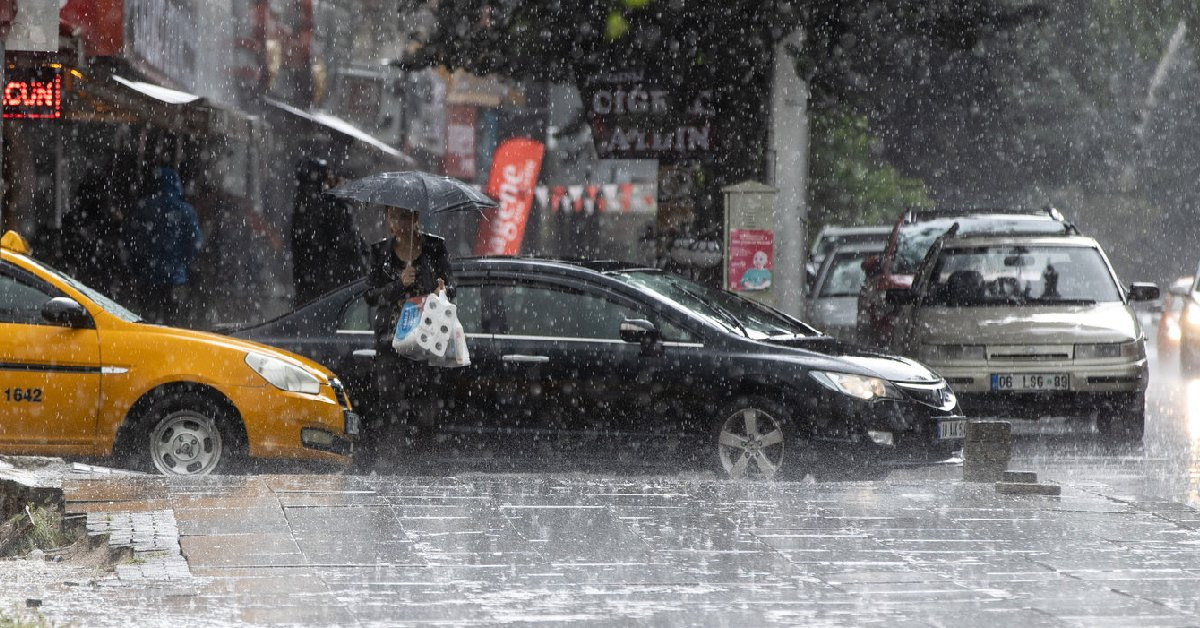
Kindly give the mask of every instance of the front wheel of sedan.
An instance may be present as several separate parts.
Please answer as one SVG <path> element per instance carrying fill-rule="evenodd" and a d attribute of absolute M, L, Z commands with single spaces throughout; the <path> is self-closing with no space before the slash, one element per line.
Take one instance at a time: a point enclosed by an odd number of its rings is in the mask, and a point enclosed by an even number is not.
<path fill-rule="evenodd" d="M 142 433 L 134 437 L 134 451 L 128 452 L 139 462 L 138 466 L 151 469 L 165 475 L 200 476 L 227 471 L 241 454 L 242 446 L 233 429 L 236 419 L 226 410 L 201 395 L 181 395 L 167 398 L 156 404 L 147 414 Z"/>
<path fill-rule="evenodd" d="M 1096 417 L 1096 423 L 1098 431 L 1103 439 L 1110 443 L 1117 444 L 1136 444 L 1141 442 L 1144 434 L 1145 416 L 1145 398 L 1143 393 L 1136 393 L 1129 396 L 1128 400 L 1102 409 Z"/>
<path fill-rule="evenodd" d="M 717 423 L 716 440 L 717 471 L 732 479 L 773 479 L 787 467 L 790 471 L 793 460 L 799 459 L 796 443 L 789 437 L 792 427 L 789 419 L 778 405 L 762 397 L 752 396 L 739 399 L 721 412 Z"/>

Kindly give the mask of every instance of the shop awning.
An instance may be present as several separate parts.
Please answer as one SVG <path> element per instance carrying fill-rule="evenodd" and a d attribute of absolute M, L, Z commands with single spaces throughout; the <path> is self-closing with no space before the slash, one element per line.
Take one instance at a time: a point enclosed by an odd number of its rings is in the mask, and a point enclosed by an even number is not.
<path fill-rule="evenodd" d="M 106 75 L 98 73 L 75 80 L 73 87 L 65 97 L 64 118 L 74 121 L 85 122 L 144 124 L 194 135 L 207 134 L 211 110 L 204 99 L 198 96 L 150 83 L 128 79 L 115 74 Z"/>
<path fill-rule="evenodd" d="M 253 119 L 242 112 L 209 101 L 198 95 L 114 74 L 108 75 L 98 74 L 75 81 L 65 117 L 70 120 L 96 122 L 144 124 L 195 135 L 212 135 L 239 136 L 247 134 Z"/>
<path fill-rule="evenodd" d="M 264 101 L 275 108 L 301 118 L 316 125 L 327 128 L 333 131 L 367 145 L 383 154 L 393 158 L 402 163 L 406 167 L 416 167 L 416 161 L 410 156 L 339 117 L 329 114 L 317 112 L 308 112 L 274 99 L 265 98 Z"/>
<path fill-rule="evenodd" d="M 182 105 L 194 103 L 201 100 L 200 96 L 181 91 L 168 88 L 151 83 L 127 79 L 117 75 L 112 76 L 114 81 L 142 94 L 171 105 Z"/>

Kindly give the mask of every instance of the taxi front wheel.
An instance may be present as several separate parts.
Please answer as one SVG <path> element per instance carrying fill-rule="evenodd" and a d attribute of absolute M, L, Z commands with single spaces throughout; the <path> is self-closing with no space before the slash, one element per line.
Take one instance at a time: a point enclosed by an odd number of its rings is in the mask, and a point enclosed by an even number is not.
<path fill-rule="evenodd" d="M 200 394 L 180 394 L 167 397 L 157 402 L 146 414 L 141 433 L 135 437 L 133 451 L 128 452 L 138 462 L 138 466 L 147 467 L 166 475 L 200 476 L 227 471 L 235 459 L 240 457 L 241 442 L 232 428 L 237 420 L 229 411 Z"/>

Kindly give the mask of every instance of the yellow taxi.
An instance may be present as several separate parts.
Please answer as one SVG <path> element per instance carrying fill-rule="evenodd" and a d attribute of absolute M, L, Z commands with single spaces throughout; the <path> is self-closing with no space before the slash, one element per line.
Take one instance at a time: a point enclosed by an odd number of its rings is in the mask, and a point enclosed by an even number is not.
<path fill-rule="evenodd" d="M 115 455 L 141 468 L 176 475 L 202 475 L 227 470 L 230 464 L 244 457 L 321 461 L 348 465 L 360 423 L 338 379 L 322 365 L 285 351 L 229 337 L 144 323 L 138 316 L 89 287 L 33 258 L 28 244 L 12 230 L 0 238 L 0 453 L 93 456 Z"/>

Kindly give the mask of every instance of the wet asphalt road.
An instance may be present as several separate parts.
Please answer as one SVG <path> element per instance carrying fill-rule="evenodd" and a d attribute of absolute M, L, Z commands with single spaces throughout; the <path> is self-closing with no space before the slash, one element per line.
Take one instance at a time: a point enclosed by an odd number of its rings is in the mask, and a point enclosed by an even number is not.
<path fill-rule="evenodd" d="M 467 471 L 426 460 L 434 475 L 268 475 L 199 479 L 80 480 L 67 482 L 68 510 L 87 513 L 88 526 L 138 550 L 111 575 L 69 585 L 6 589 L 0 602 L 37 594 L 45 618 L 91 625 L 290 623 L 330 625 L 450 624 L 829 625 L 1079 625 L 1200 626 L 1200 391 L 1157 372 L 1144 446 L 1106 448 L 1087 426 L 1018 423 L 1013 469 L 1027 469 L 1063 485 L 1062 497 L 1000 496 L 988 485 L 961 483 L 961 467 L 951 464 L 891 472 L 883 481 L 732 483 L 698 472 L 648 473 L 581 447 L 570 470 L 536 473 L 519 468 L 498 472 Z"/>

